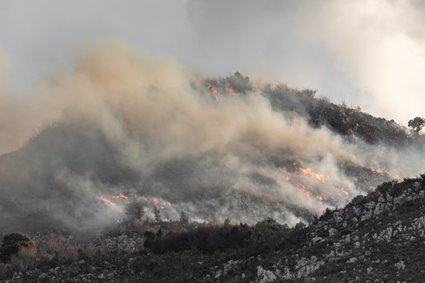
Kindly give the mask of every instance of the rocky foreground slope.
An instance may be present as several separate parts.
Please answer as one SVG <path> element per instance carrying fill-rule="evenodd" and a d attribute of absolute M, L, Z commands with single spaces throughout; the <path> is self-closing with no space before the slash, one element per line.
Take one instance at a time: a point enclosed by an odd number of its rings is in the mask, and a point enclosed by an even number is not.
<path fill-rule="evenodd" d="M 222 225 L 187 223 L 184 219 L 179 222 L 135 223 L 122 224 L 110 231 L 95 235 L 74 235 L 55 233 L 41 233 L 29 235 L 29 239 L 19 238 L 20 251 L 16 254 L 6 249 L 6 240 L 0 250 L 3 262 L 0 266 L 0 282 L 312 282 L 422 282 L 424 277 L 425 239 L 425 176 L 414 179 L 407 179 L 402 182 L 392 182 L 384 183 L 366 196 L 358 196 L 341 209 L 328 210 L 308 226 L 299 224 L 292 228 L 269 219 L 252 226 L 231 224 L 227 221 Z"/>

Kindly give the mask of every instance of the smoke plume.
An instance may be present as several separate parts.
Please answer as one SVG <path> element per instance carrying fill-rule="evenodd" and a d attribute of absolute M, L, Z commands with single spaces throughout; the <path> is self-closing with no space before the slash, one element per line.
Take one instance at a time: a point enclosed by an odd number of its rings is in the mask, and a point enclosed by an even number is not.
<path fill-rule="evenodd" d="M 131 198 L 144 199 L 162 207 L 169 218 L 177 218 L 181 211 L 186 211 L 192 219 L 203 221 L 221 221 L 226 218 L 251 223 L 269 217 L 291 224 L 308 219 L 312 214 L 319 214 L 327 207 L 341 206 L 352 197 L 369 189 L 361 186 L 340 167 L 342 163 L 349 163 L 368 168 L 387 166 L 398 172 L 397 164 L 390 163 L 389 148 L 349 143 L 326 128 L 312 128 L 303 118 L 290 113 L 274 111 L 260 89 L 242 95 L 214 97 L 205 85 L 205 79 L 202 75 L 167 58 L 156 56 L 145 56 L 118 41 L 89 48 L 77 57 L 73 71 L 54 74 L 34 84 L 29 95 L 17 102 L 1 101 L 1 131 L 8 134 L 0 142 L 3 151 L 10 151 L 0 158 L 0 227 L 11 229 L 38 229 L 42 227 L 61 227 L 74 230 L 93 230 L 110 224 L 123 216 L 125 206 Z M 376 152 L 376 164 L 372 164 L 369 152 Z"/>

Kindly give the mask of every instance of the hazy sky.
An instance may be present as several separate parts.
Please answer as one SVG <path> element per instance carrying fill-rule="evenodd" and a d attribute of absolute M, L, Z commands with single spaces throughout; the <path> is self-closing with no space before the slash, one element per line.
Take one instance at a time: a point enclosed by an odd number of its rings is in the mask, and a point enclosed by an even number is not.
<path fill-rule="evenodd" d="M 167 55 L 208 75 L 224 75 L 240 71 L 258 79 L 283 82 L 293 86 L 317 89 L 319 94 L 326 96 L 337 102 L 344 100 L 349 104 L 359 105 L 365 110 L 384 117 L 393 118 L 402 123 L 415 116 L 425 116 L 425 36 L 423 27 L 425 23 L 425 6 L 422 1 L 406 0 L 372 0 L 368 1 L 336 0 L 321 1 L 235 0 L 74 0 L 70 1 L 48 0 L 0 0 L 0 50 L 7 59 L 10 86 L 15 94 L 25 89 L 28 83 L 51 72 L 72 67 L 73 60 L 80 47 L 87 43 L 114 38 L 126 41 L 137 48 L 151 53 Z"/>

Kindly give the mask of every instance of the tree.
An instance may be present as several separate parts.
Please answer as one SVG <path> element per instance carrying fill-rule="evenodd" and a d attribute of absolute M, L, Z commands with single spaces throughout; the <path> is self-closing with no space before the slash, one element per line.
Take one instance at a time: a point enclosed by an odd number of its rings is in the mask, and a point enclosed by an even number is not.
<path fill-rule="evenodd" d="M 154 217 L 155 223 L 161 223 L 161 213 L 159 208 L 155 206 L 153 206 Z"/>
<path fill-rule="evenodd" d="M 409 121 L 408 122 L 408 126 L 411 127 L 416 136 L 418 136 L 420 131 L 421 131 L 425 124 L 425 119 L 420 117 L 415 117 L 415 118 Z"/>
<path fill-rule="evenodd" d="M 125 211 L 127 215 L 130 220 L 140 220 L 144 215 L 144 206 L 142 202 L 136 201 L 131 203 L 126 207 L 126 211 Z"/>
<path fill-rule="evenodd" d="M 189 217 L 187 213 L 185 211 L 181 211 L 180 216 L 180 223 L 184 226 L 188 225 L 189 223 Z"/>

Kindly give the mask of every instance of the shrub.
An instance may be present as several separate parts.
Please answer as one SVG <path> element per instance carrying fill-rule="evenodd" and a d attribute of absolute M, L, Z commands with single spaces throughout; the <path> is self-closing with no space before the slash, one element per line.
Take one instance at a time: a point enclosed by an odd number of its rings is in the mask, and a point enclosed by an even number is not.
<path fill-rule="evenodd" d="M 216 227 L 217 226 L 203 226 L 181 233 L 170 233 L 164 236 L 155 238 L 155 240 L 151 239 L 145 243 L 145 247 L 150 248 L 157 253 L 164 253 L 168 251 L 172 251 L 176 252 L 186 250 L 190 250 L 199 251 L 203 253 L 212 253 L 218 250 L 223 250 L 231 248 L 241 248 L 248 245 L 252 236 L 252 230 L 246 225 L 241 225 L 239 226 L 233 226 L 229 225 Z"/>
<path fill-rule="evenodd" d="M 12 258 L 12 257 L 17 255 L 21 252 L 27 255 L 35 254 L 37 249 L 35 244 L 30 238 L 23 234 L 19 233 L 12 233 L 7 235 L 3 238 L 3 242 L 0 248 L 0 260 L 3 262 L 9 262 Z"/>

